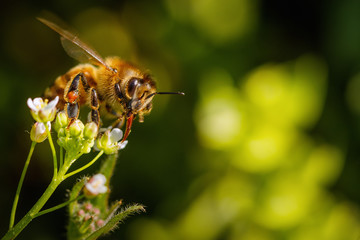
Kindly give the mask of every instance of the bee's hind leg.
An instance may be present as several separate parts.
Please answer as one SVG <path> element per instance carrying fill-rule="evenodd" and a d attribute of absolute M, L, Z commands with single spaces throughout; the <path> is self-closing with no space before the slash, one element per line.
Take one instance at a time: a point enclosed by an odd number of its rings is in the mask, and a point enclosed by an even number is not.
<path fill-rule="evenodd" d="M 99 101 L 96 90 L 90 87 L 83 73 L 79 72 L 74 78 L 71 82 L 70 85 L 64 95 L 64 100 L 65 98 L 66 103 L 65 107 L 67 116 L 70 120 L 68 126 L 69 126 L 77 119 L 79 115 L 79 111 L 80 107 L 78 102 L 79 94 L 79 88 L 80 80 L 85 92 L 89 93 L 90 91 L 90 96 L 91 116 L 90 120 L 96 123 L 98 127 L 100 123 L 99 106 Z"/>

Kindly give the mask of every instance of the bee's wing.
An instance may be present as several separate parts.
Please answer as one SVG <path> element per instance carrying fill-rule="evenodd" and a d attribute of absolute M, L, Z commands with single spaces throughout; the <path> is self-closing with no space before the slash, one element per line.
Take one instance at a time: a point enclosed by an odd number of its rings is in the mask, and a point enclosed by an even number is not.
<path fill-rule="evenodd" d="M 103 58 L 94 50 L 87 45 L 79 39 L 76 35 L 52 22 L 43 18 L 36 18 L 40 21 L 61 35 L 61 42 L 64 48 L 68 55 L 81 62 L 89 62 L 96 65 L 102 65 L 111 70 L 112 70 L 105 62 Z"/>

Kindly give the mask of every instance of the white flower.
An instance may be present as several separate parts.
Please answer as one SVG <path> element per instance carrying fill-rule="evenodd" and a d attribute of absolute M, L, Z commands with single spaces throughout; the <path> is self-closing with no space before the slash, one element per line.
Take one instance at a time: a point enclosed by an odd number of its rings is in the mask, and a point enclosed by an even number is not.
<path fill-rule="evenodd" d="M 117 128 L 113 128 L 110 132 L 110 129 L 106 130 L 103 135 L 99 138 L 98 137 L 96 147 L 98 150 L 102 150 L 107 154 L 112 154 L 119 150 L 124 149 L 128 142 L 127 140 L 123 142 L 119 142 L 122 138 L 123 137 L 123 133 L 121 129 Z"/>
<path fill-rule="evenodd" d="M 41 98 L 35 98 L 33 101 L 30 97 L 27 101 L 27 104 L 31 111 L 31 113 L 34 119 L 38 122 L 44 122 L 53 121 L 55 117 L 56 113 L 56 106 L 59 100 L 59 96 L 56 96 L 56 98 L 48 103 L 46 99 L 45 101 Z"/>
<path fill-rule="evenodd" d="M 84 191 L 86 195 L 91 197 L 100 194 L 107 192 L 107 186 L 105 186 L 106 181 L 106 177 L 102 174 L 99 173 L 91 177 L 91 179 L 85 184 L 85 188 Z"/>
<path fill-rule="evenodd" d="M 32 141 L 39 143 L 43 142 L 47 137 L 46 129 L 44 123 L 40 122 L 36 122 L 32 127 L 30 133 L 30 137 Z M 49 131 L 51 130 L 51 126 L 50 122 L 47 122 L 47 124 Z"/>

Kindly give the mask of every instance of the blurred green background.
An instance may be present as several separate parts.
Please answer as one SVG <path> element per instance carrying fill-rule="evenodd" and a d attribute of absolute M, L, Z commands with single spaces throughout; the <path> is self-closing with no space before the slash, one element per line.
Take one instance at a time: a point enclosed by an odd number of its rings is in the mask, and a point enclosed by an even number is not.
<path fill-rule="evenodd" d="M 157 82 L 159 91 L 184 91 L 186 96 L 155 96 L 153 111 L 142 124 L 135 123 L 126 148 L 121 154 L 112 184 L 112 199 L 122 199 L 126 203 L 137 202 L 145 205 L 148 212 L 130 218 L 106 239 L 149 240 L 208 240 L 212 239 L 241 240 L 355 240 L 360 238 L 360 141 L 360 1 L 346 0 L 341 1 L 229 0 L 186 0 L 128 1 L 96 0 L 79 1 L 59 0 L 55 1 L 8 1 L 3 3 L 0 12 L 0 82 L 1 142 L 0 181 L 1 185 L 0 212 L 0 235 L 6 233 L 14 194 L 30 144 L 29 131 L 33 122 L 26 105 L 26 98 L 39 96 L 55 79 L 77 63 L 65 54 L 57 34 L 36 20 L 43 10 L 52 11 L 79 32 L 80 37 L 91 45 L 103 56 L 116 55 L 136 63 L 151 71 Z M 34 204 L 51 179 L 52 163 L 50 151 L 46 142 L 37 147 L 24 184 L 18 210 L 18 220 Z M 36 219 L 19 235 L 18 239 L 64 239 L 67 212 L 63 209 Z M 66 199 L 66 189 L 70 188 L 77 178 L 71 178 L 61 185 L 47 205 L 52 206 Z M 97 171 L 96 165 L 86 173 Z"/>

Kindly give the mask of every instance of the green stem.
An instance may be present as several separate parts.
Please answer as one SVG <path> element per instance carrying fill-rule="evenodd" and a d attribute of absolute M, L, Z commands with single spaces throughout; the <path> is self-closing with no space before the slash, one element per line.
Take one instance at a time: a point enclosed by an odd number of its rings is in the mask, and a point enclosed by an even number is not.
<path fill-rule="evenodd" d="M 71 165 L 70 161 L 66 162 L 68 163 L 64 163 L 63 167 L 61 168 L 57 177 L 54 176 L 51 182 L 43 194 L 40 198 L 24 217 L 12 228 L 10 229 L 2 239 L 3 240 L 9 240 L 13 239 L 32 221 L 37 215 L 41 209 L 46 203 L 58 186 L 64 179 L 64 176 L 70 167 Z"/>
<path fill-rule="evenodd" d="M 82 171 L 90 166 L 94 163 L 95 163 L 98 158 L 104 153 L 103 149 L 102 151 L 100 151 L 94 159 L 87 164 L 80 168 L 76 170 L 65 175 L 63 179 L 65 179 L 77 173 Z"/>
<path fill-rule="evenodd" d="M 18 185 L 15 197 L 13 203 L 12 211 L 11 212 L 9 228 L 10 229 L 13 227 L 15 219 L 16 210 L 19 198 L 20 193 L 22 186 L 27 170 L 32 155 L 35 147 L 36 146 L 36 142 L 34 140 L 31 145 L 29 153 L 23 169 L 20 180 L 18 184 Z"/>
<path fill-rule="evenodd" d="M 60 147 L 60 153 L 59 166 L 60 164 L 59 168 L 61 168 L 64 162 L 63 155 L 63 147 Z"/>
<path fill-rule="evenodd" d="M 47 124 L 45 123 L 46 130 L 48 137 L 49 142 L 51 149 L 53 157 L 54 169 L 54 173 L 53 178 L 55 179 L 57 176 L 57 159 L 56 152 L 52 139 L 50 131 Z"/>
<path fill-rule="evenodd" d="M 71 203 L 75 201 L 79 200 L 85 197 L 85 195 L 81 195 L 83 196 L 80 196 L 76 198 L 63 203 L 58 205 L 45 210 L 41 211 L 33 216 L 33 218 L 39 217 L 40 216 L 51 212 L 59 209 L 66 206 Z"/>

